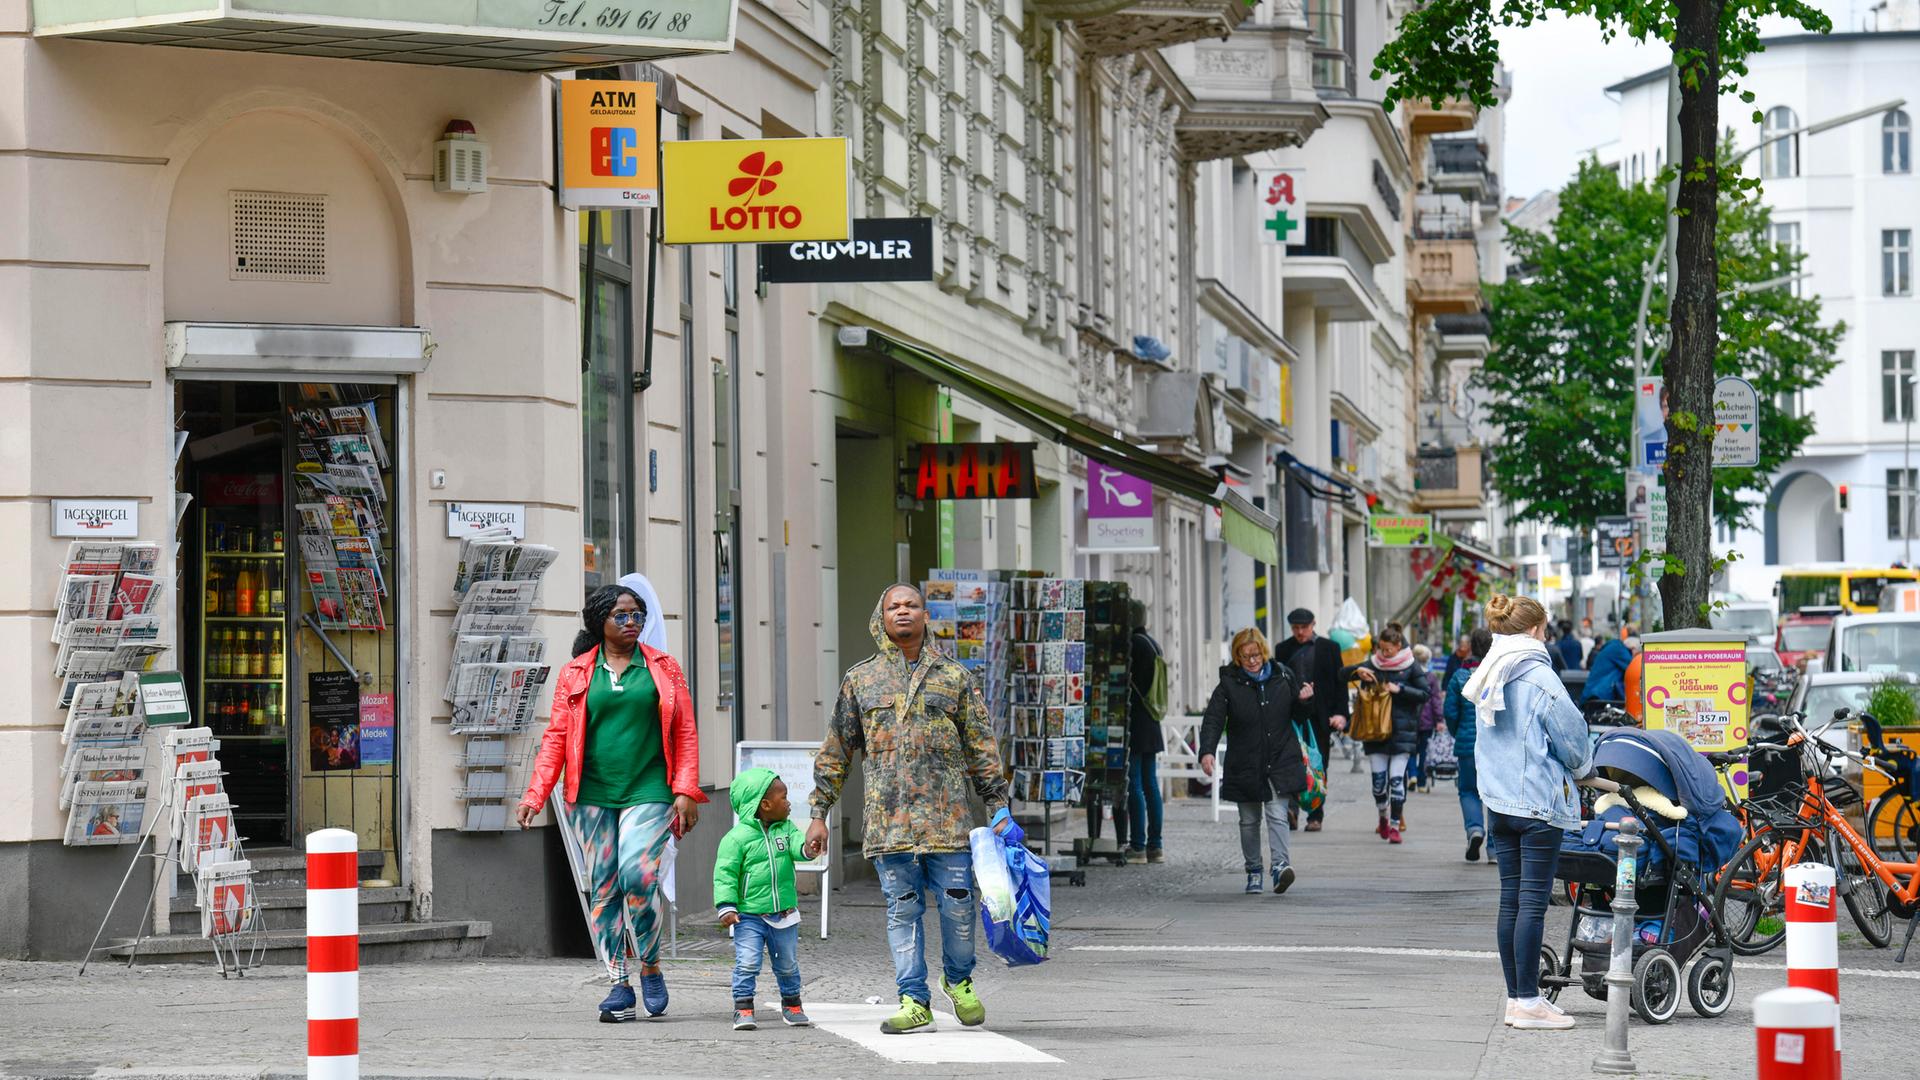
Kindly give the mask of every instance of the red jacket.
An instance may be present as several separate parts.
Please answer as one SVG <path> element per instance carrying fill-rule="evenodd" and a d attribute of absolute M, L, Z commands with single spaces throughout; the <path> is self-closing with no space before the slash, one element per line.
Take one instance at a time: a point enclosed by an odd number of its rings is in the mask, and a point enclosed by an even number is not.
<path fill-rule="evenodd" d="M 586 728 L 586 700 L 600 648 L 596 646 L 567 663 L 559 672 L 548 726 L 535 759 L 529 785 L 520 803 L 537 809 L 545 805 L 565 766 L 564 799 L 569 805 L 576 801 L 582 769 Z M 697 726 L 690 694 L 680 665 L 668 655 L 643 644 L 638 648 L 656 685 L 669 786 L 675 795 L 685 795 L 698 804 L 709 801 L 699 786 Z"/>

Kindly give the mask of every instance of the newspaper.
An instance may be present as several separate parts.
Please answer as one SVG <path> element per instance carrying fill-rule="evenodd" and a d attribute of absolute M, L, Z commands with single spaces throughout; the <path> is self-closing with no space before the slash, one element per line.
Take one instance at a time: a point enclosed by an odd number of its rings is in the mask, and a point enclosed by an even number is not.
<path fill-rule="evenodd" d="M 256 903 L 250 860 L 238 859 L 224 862 L 213 862 L 200 869 L 196 877 L 197 891 L 202 914 L 202 936 L 212 938 L 238 933 L 253 928 Z"/>
<path fill-rule="evenodd" d="M 534 717 L 538 687 L 545 681 L 549 670 L 546 664 L 517 664 L 492 663 L 466 665 L 456 669 L 455 688 L 451 697 L 453 734 L 518 732 L 525 729 Z"/>
<path fill-rule="evenodd" d="M 231 861 L 239 857 L 239 841 L 229 798 L 224 792 L 197 797 L 191 801 L 180 818 L 183 822 L 182 866 L 197 875 L 203 872 L 210 864 Z"/>
<path fill-rule="evenodd" d="M 70 624 L 78 620 L 106 620 L 111 609 L 117 573 L 102 574 L 68 574 L 62 579 L 57 615 L 51 641 L 57 644 L 61 642 Z"/>
<path fill-rule="evenodd" d="M 501 636 L 526 636 L 532 634 L 538 617 L 529 612 L 509 614 L 473 614 L 455 617 L 454 630 L 456 636 L 486 635 Z"/>
<path fill-rule="evenodd" d="M 75 786 L 83 783 L 130 782 L 146 780 L 146 748 L 135 743 L 121 746 L 78 746 L 62 767 L 63 776 L 58 805 L 62 810 L 70 807 Z"/>
<path fill-rule="evenodd" d="M 113 594 L 113 599 L 108 615 L 109 620 L 120 621 L 130 616 L 147 614 L 159 595 L 159 580 L 145 574 L 123 573 Z"/>
<path fill-rule="evenodd" d="M 66 559 L 66 574 L 88 576 L 115 575 L 121 572 L 122 564 L 126 557 L 126 544 L 78 540 L 70 543 Z"/>
<path fill-rule="evenodd" d="M 138 842 L 143 833 L 149 783 L 142 781 L 81 782 L 75 786 L 71 796 L 71 807 L 64 843 L 69 846 L 115 845 Z"/>

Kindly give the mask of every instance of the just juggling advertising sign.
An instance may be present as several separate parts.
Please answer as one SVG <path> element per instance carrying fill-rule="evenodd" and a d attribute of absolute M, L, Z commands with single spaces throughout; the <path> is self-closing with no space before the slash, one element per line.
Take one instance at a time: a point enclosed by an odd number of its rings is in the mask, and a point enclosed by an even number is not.
<path fill-rule="evenodd" d="M 1649 634 L 1643 639 L 1642 683 L 1645 728 L 1674 730 L 1698 751 L 1724 751 L 1745 745 L 1748 739 L 1750 700 L 1744 636 L 1720 631 L 1684 630 Z M 1748 775 L 1742 767 L 1729 774 L 1735 796 L 1744 795 Z"/>

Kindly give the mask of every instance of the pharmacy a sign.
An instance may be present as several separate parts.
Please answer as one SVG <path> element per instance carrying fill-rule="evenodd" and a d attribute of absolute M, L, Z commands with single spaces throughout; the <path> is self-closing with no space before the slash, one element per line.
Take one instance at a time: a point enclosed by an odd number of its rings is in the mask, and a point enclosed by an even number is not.
<path fill-rule="evenodd" d="M 57 538 L 136 538 L 138 534 L 138 502 L 133 500 L 91 499 L 52 499 L 52 535 Z"/>
<path fill-rule="evenodd" d="M 1305 243 L 1307 203 L 1303 180 L 1303 169 L 1257 170 L 1254 209 L 1260 239 L 1266 243 L 1280 245 L 1299 245 Z"/>

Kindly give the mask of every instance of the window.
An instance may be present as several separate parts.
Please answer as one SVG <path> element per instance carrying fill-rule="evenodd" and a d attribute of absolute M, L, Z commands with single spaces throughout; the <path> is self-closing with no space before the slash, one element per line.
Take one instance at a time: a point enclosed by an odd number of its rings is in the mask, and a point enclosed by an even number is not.
<path fill-rule="evenodd" d="M 1904 423 L 1913 420 L 1913 384 L 1915 354 L 1913 350 L 1886 350 L 1881 353 L 1883 422 Z"/>
<path fill-rule="evenodd" d="M 1902 110 L 1896 109 L 1885 114 L 1882 123 L 1882 162 L 1883 174 L 1906 174 L 1911 172 L 1911 123 L 1908 114 Z"/>
<path fill-rule="evenodd" d="M 633 563 L 632 506 L 632 253 L 628 210 L 598 210 L 579 213 L 581 300 L 585 330 L 582 382 L 584 585 L 589 590 L 614 582 Z"/>
<path fill-rule="evenodd" d="M 1798 154 L 1798 136 L 1785 134 L 1800 126 L 1793 110 L 1785 106 L 1776 106 L 1765 114 L 1761 135 L 1762 144 L 1761 151 L 1762 176 L 1766 178 L 1791 178 L 1799 175 Z"/>
<path fill-rule="evenodd" d="M 1801 241 L 1801 224 L 1797 222 L 1788 222 L 1774 221 L 1768 225 L 1769 240 L 1777 246 L 1796 255 L 1802 254 Z M 1801 295 L 1801 281 L 1797 279 L 1788 284 L 1788 288 L 1794 297 Z M 1795 261 L 1793 272 L 1798 273 L 1804 266 L 1804 261 Z"/>
<path fill-rule="evenodd" d="M 1905 229 L 1882 230 L 1882 260 L 1883 296 L 1908 296 L 1912 295 L 1911 276 L 1911 230 Z"/>
<path fill-rule="evenodd" d="M 1892 539 L 1901 539 L 1910 536 L 1914 523 L 1913 509 L 1916 475 L 1920 470 L 1912 469 L 1887 469 L 1886 474 L 1887 502 L 1887 538 Z"/>

